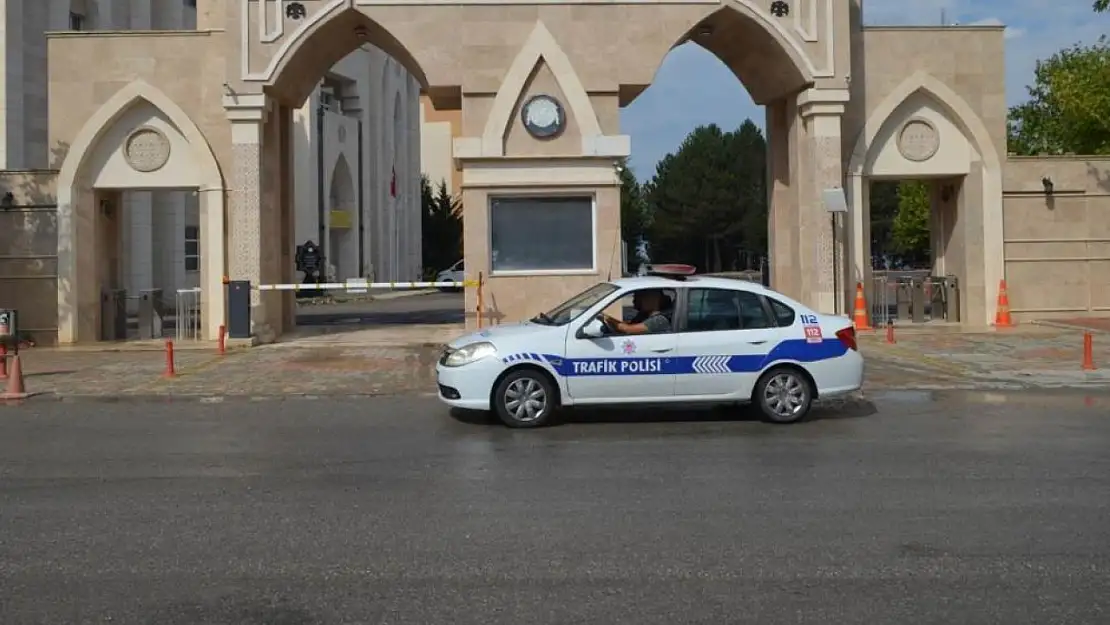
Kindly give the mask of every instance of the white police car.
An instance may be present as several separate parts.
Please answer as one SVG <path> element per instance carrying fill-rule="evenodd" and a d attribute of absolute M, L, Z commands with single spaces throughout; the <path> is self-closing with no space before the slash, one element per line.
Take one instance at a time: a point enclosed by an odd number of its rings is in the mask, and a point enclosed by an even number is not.
<path fill-rule="evenodd" d="M 671 266 L 669 274 L 627 278 L 598 284 L 526 322 L 497 326 L 461 337 L 448 345 L 437 366 L 439 397 L 448 405 L 464 409 L 493 410 L 508 427 L 536 427 L 549 423 L 558 407 L 585 405 L 754 402 L 770 422 L 791 423 L 804 419 L 815 399 L 847 394 L 862 388 L 864 363 L 857 347 L 855 330 L 849 318 L 816 313 L 795 301 L 755 283 L 725 278 L 693 275 L 693 267 Z M 629 335 L 614 334 L 602 320 L 603 311 L 626 307 L 638 291 L 663 291 L 663 314 L 670 320 L 671 332 Z"/>

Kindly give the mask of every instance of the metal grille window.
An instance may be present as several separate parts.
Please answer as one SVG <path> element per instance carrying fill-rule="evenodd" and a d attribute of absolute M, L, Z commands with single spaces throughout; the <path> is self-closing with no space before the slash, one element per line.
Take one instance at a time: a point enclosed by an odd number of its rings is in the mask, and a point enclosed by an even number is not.
<path fill-rule="evenodd" d="M 199 266 L 200 254 L 199 245 L 200 241 L 199 226 L 186 226 L 185 231 L 184 257 L 185 263 L 185 270 L 188 272 L 194 272 L 199 271 Z"/>

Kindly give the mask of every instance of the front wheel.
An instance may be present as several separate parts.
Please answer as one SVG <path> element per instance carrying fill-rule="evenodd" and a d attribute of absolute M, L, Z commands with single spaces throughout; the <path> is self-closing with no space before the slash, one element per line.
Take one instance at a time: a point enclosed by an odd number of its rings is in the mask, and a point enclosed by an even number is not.
<path fill-rule="evenodd" d="M 754 399 L 766 420 L 780 424 L 787 424 L 799 422 L 809 413 L 813 400 L 813 389 L 804 375 L 796 369 L 786 367 L 769 370 L 758 382 L 755 389 Z"/>
<path fill-rule="evenodd" d="M 522 369 L 511 373 L 501 380 L 494 393 L 494 410 L 504 424 L 513 428 L 532 428 L 544 426 L 549 423 L 556 407 L 556 393 L 550 381 L 540 372 L 527 369 Z"/>

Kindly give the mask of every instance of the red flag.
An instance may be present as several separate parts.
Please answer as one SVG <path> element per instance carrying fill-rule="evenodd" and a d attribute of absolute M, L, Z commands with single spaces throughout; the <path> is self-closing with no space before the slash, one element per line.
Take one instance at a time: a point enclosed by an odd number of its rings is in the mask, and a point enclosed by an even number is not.
<path fill-rule="evenodd" d="M 395 164 L 392 169 L 392 174 L 390 184 L 390 193 L 391 197 L 396 198 L 397 196 L 397 180 Z"/>

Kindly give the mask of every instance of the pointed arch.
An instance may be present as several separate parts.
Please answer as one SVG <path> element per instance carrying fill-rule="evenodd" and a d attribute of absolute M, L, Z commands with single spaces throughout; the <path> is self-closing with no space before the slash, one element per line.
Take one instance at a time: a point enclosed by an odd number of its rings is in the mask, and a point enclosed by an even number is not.
<path fill-rule="evenodd" d="M 981 195 L 972 200 L 981 206 L 982 222 L 975 227 L 981 245 L 973 263 L 982 267 L 982 280 L 964 282 L 964 290 L 977 292 L 984 303 L 982 319 L 968 319 L 972 324 L 990 325 L 993 315 L 990 303 L 996 301 L 1000 282 L 1004 276 L 1003 210 L 1002 199 L 1002 163 L 997 149 L 986 126 L 967 102 L 948 86 L 927 72 L 919 70 L 907 78 L 888 94 L 870 114 L 860 132 L 851 155 L 847 172 L 852 190 L 852 212 L 862 218 L 869 214 L 869 208 L 862 205 L 865 196 L 861 186 L 866 183 L 866 166 L 875 138 L 897 109 L 913 95 L 923 93 L 936 102 L 975 148 L 981 161 Z M 858 252 L 869 244 L 863 240 L 861 219 L 857 219 L 854 229 L 854 247 Z M 865 260 L 859 252 L 855 261 L 861 265 Z"/>
<path fill-rule="evenodd" d="M 533 30 L 516 56 L 495 97 L 482 136 L 482 143 L 488 146 L 499 145 L 498 155 L 503 156 L 503 138 L 509 127 L 518 101 L 526 88 L 528 79 L 536 66 L 541 60 L 547 64 L 560 86 L 579 127 L 584 143 L 602 136 L 599 120 L 584 87 L 569 58 L 542 21 L 537 21 Z"/>
<path fill-rule="evenodd" d="M 857 175 L 863 173 L 872 143 L 892 114 L 913 95 L 920 92 L 929 96 L 944 109 L 951 119 L 973 143 L 987 169 L 1000 171 L 1001 163 L 998 152 L 985 125 L 965 100 L 937 78 L 924 71 L 918 71 L 907 78 L 886 96 L 868 117 L 860 133 L 851 156 L 848 173 Z"/>
<path fill-rule="evenodd" d="M 330 210 L 341 209 L 352 209 L 355 198 L 354 181 L 349 164 L 345 155 L 340 152 L 333 166 L 329 181 L 329 192 Z M 337 202 L 341 206 L 334 206 Z"/>
<path fill-rule="evenodd" d="M 201 171 L 200 191 L 223 189 L 223 180 L 215 155 L 205 137 L 186 112 L 161 90 L 140 79 L 136 79 L 119 90 L 88 119 L 72 142 L 59 171 L 58 189 L 69 189 L 75 183 L 87 158 L 103 136 L 119 118 L 136 105 L 146 102 L 164 114 L 182 134 L 191 146 L 196 165 Z"/>
<path fill-rule="evenodd" d="M 89 159 L 105 136 L 122 117 L 136 106 L 146 103 L 164 115 L 185 139 L 190 149 L 193 162 L 199 173 L 198 179 L 189 182 L 196 186 L 201 199 L 201 244 L 205 250 L 201 268 L 202 288 L 205 292 L 202 303 L 205 337 L 215 337 L 224 309 L 224 290 L 216 287 L 222 280 L 225 269 L 225 187 L 217 159 L 205 136 L 184 110 L 158 88 L 138 78 L 120 89 L 91 115 L 73 140 L 59 170 L 57 196 L 58 336 L 60 343 L 72 343 L 84 338 L 79 328 L 78 312 L 96 304 L 99 286 L 85 277 L 90 268 L 78 266 L 79 248 L 96 244 L 78 237 L 77 201 L 89 212 L 97 209 L 86 202 L 89 189 L 82 188 L 81 179 Z"/>

